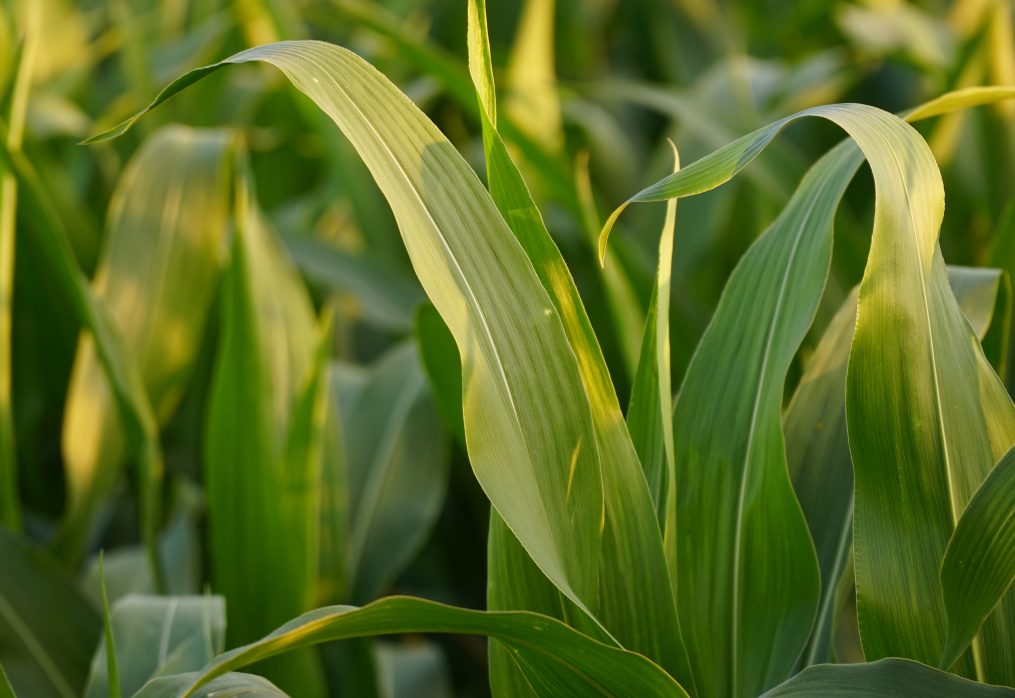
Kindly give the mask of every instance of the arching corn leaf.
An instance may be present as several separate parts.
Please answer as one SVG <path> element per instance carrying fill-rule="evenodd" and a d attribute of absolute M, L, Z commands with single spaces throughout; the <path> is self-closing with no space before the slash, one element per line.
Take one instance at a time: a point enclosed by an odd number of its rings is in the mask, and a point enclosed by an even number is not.
<path fill-rule="evenodd" d="M 848 564 L 852 541 L 853 507 L 853 474 L 847 439 L 845 404 L 846 370 L 856 316 L 856 293 L 854 289 L 833 318 L 807 363 L 806 368 L 783 417 L 789 471 L 818 555 L 822 586 L 817 620 L 803 660 L 805 666 L 831 660 L 831 635 L 836 614 L 837 585 Z M 948 267 L 949 282 L 966 317 L 980 339 L 1003 319 L 995 314 L 1005 288 L 1000 270 Z"/>
<path fill-rule="evenodd" d="M 851 437 L 858 477 L 857 573 L 865 651 L 870 659 L 896 653 L 935 663 L 941 647 L 943 615 L 936 570 L 959 508 L 999 454 L 1015 437 L 1015 413 L 955 302 L 935 244 L 944 196 L 935 163 L 922 139 L 898 118 L 864 105 L 835 105 L 807 110 L 750 134 L 635 195 L 629 202 L 683 197 L 718 186 L 743 168 L 787 123 L 806 114 L 828 118 L 847 130 L 870 161 L 878 190 L 874 243 L 864 284 L 850 371 Z M 824 282 L 830 243 L 831 213 L 861 159 L 848 142 L 825 157 L 811 170 L 792 201 L 736 270 L 685 379 L 675 414 L 678 480 L 677 530 L 705 530 L 723 542 L 721 549 L 705 535 L 678 537 L 678 603 L 698 683 L 716 681 L 711 690 L 748 694 L 780 680 L 789 670 L 807 635 L 817 595 L 816 577 L 806 573 L 809 543 L 785 470 L 779 412 L 785 369 L 809 324 Z M 1011 96 L 1011 91 L 959 93 L 923 110 L 921 115 Z M 990 636 L 987 676 L 1003 676 L 1010 659 L 1004 632 Z M 900 470 L 922 482 L 901 492 L 884 478 Z M 744 326 L 761 325 L 748 335 L 764 339 L 760 347 L 743 342 Z M 920 405 L 925 417 L 895 410 L 897 404 Z M 739 375 L 743 371 L 770 375 L 768 385 Z M 952 502 L 945 491 L 952 478 L 963 478 Z M 738 341 L 715 340 L 716 333 L 736 330 Z M 928 507 L 938 524 L 924 525 Z M 884 448 L 902 443 L 890 460 Z M 604 242 L 621 206 L 603 231 Z M 717 548 L 727 562 L 714 564 Z M 720 412 L 699 409 L 710 401 Z M 876 374 L 890 365 L 890 377 Z M 1010 627 L 1002 616 L 998 628 Z"/>
<path fill-rule="evenodd" d="M 571 600 L 594 616 L 599 604 L 599 553 L 604 522 L 603 487 L 599 448 L 592 426 L 588 397 L 560 318 L 522 249 L 471 169 L 432 123 L 389 82 L 355 54 L 324 42 L 281 42 L 245 51 L 221 63 L 187 73 L 161 93 L 154 106 L 222 65 L 263 60 L 279 68 L 335 121 L 360 153 L 392 207 L 419 279 L 453 334 L 462 356 L 466 435 L 473 468 L 489 498 L 544 573 Z M 105 135 L 122 133 L 138 116 Z"/>
<path fill-rule="evenodd" d="M 410 632 L 428 632 L 489 635 L 505 643 L 538 696 L 630 695 L 687 696 L 672 678 L 643 656 L 595 641 L 559 621 L 529 612 L 486 612 L 467 610 L 409 597 L 389 597 L 363 607 L 334 606 L 317 609 L 289 622 L 261 640 L 223 654 L 201 672 L 188 689 L 192 691 L 221 674 L 294 649 L 332 640 Z"/>

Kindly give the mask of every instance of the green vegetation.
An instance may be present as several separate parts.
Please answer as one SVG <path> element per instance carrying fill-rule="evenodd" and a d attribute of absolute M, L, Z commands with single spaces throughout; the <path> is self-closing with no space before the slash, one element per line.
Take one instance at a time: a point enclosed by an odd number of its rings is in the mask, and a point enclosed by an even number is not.
<path fill-rule="evenodd" d="M 0 696 L 633 696 L 1015 696 L 1015 412 L 1011 274 L 1015 272 L 1015 15 L 1010 1 L 794 3 L 785 9 L 750 2 L 366 0 L 0 0 Z"/>

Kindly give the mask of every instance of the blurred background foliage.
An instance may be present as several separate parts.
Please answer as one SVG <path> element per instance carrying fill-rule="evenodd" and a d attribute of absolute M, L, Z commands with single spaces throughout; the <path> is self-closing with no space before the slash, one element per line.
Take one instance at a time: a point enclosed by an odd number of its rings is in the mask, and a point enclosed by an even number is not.
<path fill-rule="evenodd" d="M 253 639 L 302 610 L 326 603 L 363 603 L 388 593 L 408 593 L 477 609 L 485 606 L 488 505 L 472 474 L 463 448 L 454 346 L 415 279 L 391 213 L 360 159 L 330 122 L 274 73 L 253 68 L 220 72 L 155 112 L 124 138 L 84 148 L 78 142 L 139 110 L 174 76 L 249 46 L 282 39 L 317 38 L 350 47 L 380 69 L 419 105 L 481 173 L 483 152 L 476 100 L 466 66 L 466 4 L 460 0 L 5 0 L 0 32 L 0 100 L 7 151 L 35 173 L 38 186 L 3 229 L 3 405 L 8 505 L 0 592 L 9 603 L 31 573 L 49 595 L 20 600 L 42 637 L 70 643 L 66 685 L 80 693 L 99 634 L 97 553 L 105 549 L 105 582 L 111 602 L 131 592 L 224 593 L 228 600 L 228 646 Z M 492 53 L 502 92 L 501 129 L 573 274 L 625 405 L 653 280 L 662 207 L 634 207 L 619 225 L 605 270 L 595 261 L 595 241 L 606 211 L 672 167 L 667 137 L 677 142 L 685 164 L 780 116 L 817 104 L 853 100 L 897 112 L 958 86 L 1015 84 L 1012 4 L 1007 0 L 924 1 L 878 0 L 522 0 L 489 3 Z M 671 341 L 674 381 L 678 383 L 736 261 L 786 202 L 808 165 L 841 137 L 833 127 L 807 121 L 772 144 L 739 180 L 681 204 L 673 264 Z M 942 168 L 948 195 L 941 244 L 949 263 L 1015 268 L 1015 210 L 1006 205 L 1015 172 L 1014 105 L 1002 105 L 919 124 Z M 344 695 L 485 695 L 486 641 L 454 635 L 333 644 L 277 670 L 317 673 L 316 682 Z M 61 226 L 74 257 L 137 364 L 158 428 L 165 474 L 146 500 L 144 476 L 119 424 L 119 412 L 71 297 L 62 292 L 42 228 Z M 860 176 L 839 211 L 831 280 L 795 375 L 863 270 L 870 233 L 872 182 Z M 320 491 L 276 479 L 278 461 L 289 478 L 321 463 Z M 157 584 L 142 548 L 146 529 L 157 538 L 163 582 Z M 319 541 L 279 535 L 306 525 L 308 509 L 319 519 Z M 246 201 L 230 201 L 234 169 L 248 171 Z M 859 656 L 848 627 L 837 648 L 841 660 Z M 72 638 L 46 626 L 72 616 L 80 620 Z M 10 174 L 5 166 L 4 211 L 12 212 Z M 14 574 L 7 561 L 16 559 L 33 571 Z M 234 205 L 245 212 L 233 226 L 227 212 Z M 256 509 L 244 503 L 287 493 Z M 314 572 L 279 574 L 275 565 Z"/>

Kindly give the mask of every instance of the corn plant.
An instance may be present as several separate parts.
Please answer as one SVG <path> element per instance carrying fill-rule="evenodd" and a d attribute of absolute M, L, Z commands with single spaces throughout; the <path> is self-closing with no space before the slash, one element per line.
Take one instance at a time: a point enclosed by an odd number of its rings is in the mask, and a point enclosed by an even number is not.
<path fill-rule="evenodd" d="M 559 171 L 564 119 L 545 48 L 553 33 L 552 3 L 526 3 L 504 100 L 498 97 L 485 0 L 468 0 L 466 70 L 403 32 L 386 14 L 352 1 L 340 10 L 413 56 L 474 112 L 481 130 L 484 178 L 407 95 L 356 52 L 322 40 L 277 40 L 302 31 L 296 17 L 245 3 L 241 29 L 257 47 L 182 74 L 132 117 L 85 142 L 91 148 L 145 126 L 163 104 L 206 78 L 245 63 L 268 64 L 303 95 L 294 108 L 327 144 L 323 156 L 344 173 L 354 150 L 391 210 L 418 285 L 279 229 L 288 218 L 265 214 L 249 146 L 226 126 L 154 128 L 117 181 L 95 275 L 83 273 L 66 214 L 20 143 L 31 42 L 17 56 L 0 148 L 0 236 L 12 246 L 14 213 L 29 221 L 33 256 L 80 327 L 63 419 L 67 501 L 46 553 L 26 543 L 16 489 L 9 391 L 0 392 L 0 552 L 0 695 L 324 696 L 337 681 L 344 695 L 382 695 L 371 637 L 427 633 L 488 637 L 489 685 L 494 696 L 1015 696 L 1015 409 L 1010 392 L 1011 285 L 1005 269 L 947 265 L 939 243 L 946 193 L 935 153 L 914 124 L 931 119 L 953 124 L 965 110 L 1015 99 L 1015 88 L 942 83 L 942 96 L 899 114 L 856 102 L 808 106 L 736 138 L 729 123 L 691 125 L 721 142 L 693 162 L 680 155 L 681 133 L 663 152 L 673 172 L 623 201 L 600 228 L 586 166 L 573 179 Z M 702 335 L 692 346 L 673 347 L 674 260 L 699 219 L 683 209 L 743 173 L 758 186 L 764 227 L 737 261 Z M 419 597 L 385 594 L 434 526 L 446 492 L 452 439 L 460 443 L 489 507 L 485 611 Z M 303 279 L 355 289 L 374 324 L 405 336 L 365 368 L 332 359 L 345 318 L 339 297 L 318 303 Z M 839 237 L 866 233 L 841 204 L 864 162 L 873 179 L 873 220 L 858 286 L 829 294 Z M 545 194 L 580 219 L 582 244 L 597 255 L 604 313 L 583 295 L 538 200 Z M 139 541 L 91 562 L 85 594 L 69 576 L 89 553 L 129 463 Z M 827 121 L 847 136 L 797 177 L 762 172 L 756 158 L 795 159 L 779 135 L 801 121 Z M 658 256 L 642 310 L 618 245 L 648 201 L 665 204 L 662 226 L 650 231 Z M 200 401 L 200 491 L 168 469 L 164 434 L 188 398 Z M 589 91 L 688 113 L 685 97 L 619 81 Z M 202 594 L 197 520 L 206 506 L 210 590 Z M 1010 270 L 1014 216 L 998 229 L 993 259 Z M 836 638 L 855 625 L 863 661 L 848 662 Z M 134 92 L 149 90 L 154 76 L 136 66 L 128 73 Z M 127 33 L 122 51 L 144 54 L 144 46 Z M 616 341 L 616 361 L 608 364 L 605 342 Z M 360 199 L 365 222 L 381 216 Z M 350 185 L 328 181 L 324 196 Z"/>

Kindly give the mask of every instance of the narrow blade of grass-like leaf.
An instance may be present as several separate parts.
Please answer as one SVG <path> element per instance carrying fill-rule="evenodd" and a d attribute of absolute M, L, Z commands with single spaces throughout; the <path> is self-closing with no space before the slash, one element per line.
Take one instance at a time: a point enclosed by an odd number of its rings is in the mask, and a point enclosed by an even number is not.
<path fill-rule="evenodd" d="M 673 531 L 666 532 L 667 512 L 675 476 L 672 422 L 673 400 L 670 353 L 670 326 L 669 317 L 676 204 L 676 199 L 667 202 L 666 214 L 658 248 L 658 267 L 643 334 L 640 356 L 627 415 L 627 424 L 648 482 L 662 530 L 670 535 L 675 535 Z M 674 145 L 674 171 L 679 170 L 679 155 Z M 676 571 L 671 566 L 671 575 Z"/>

